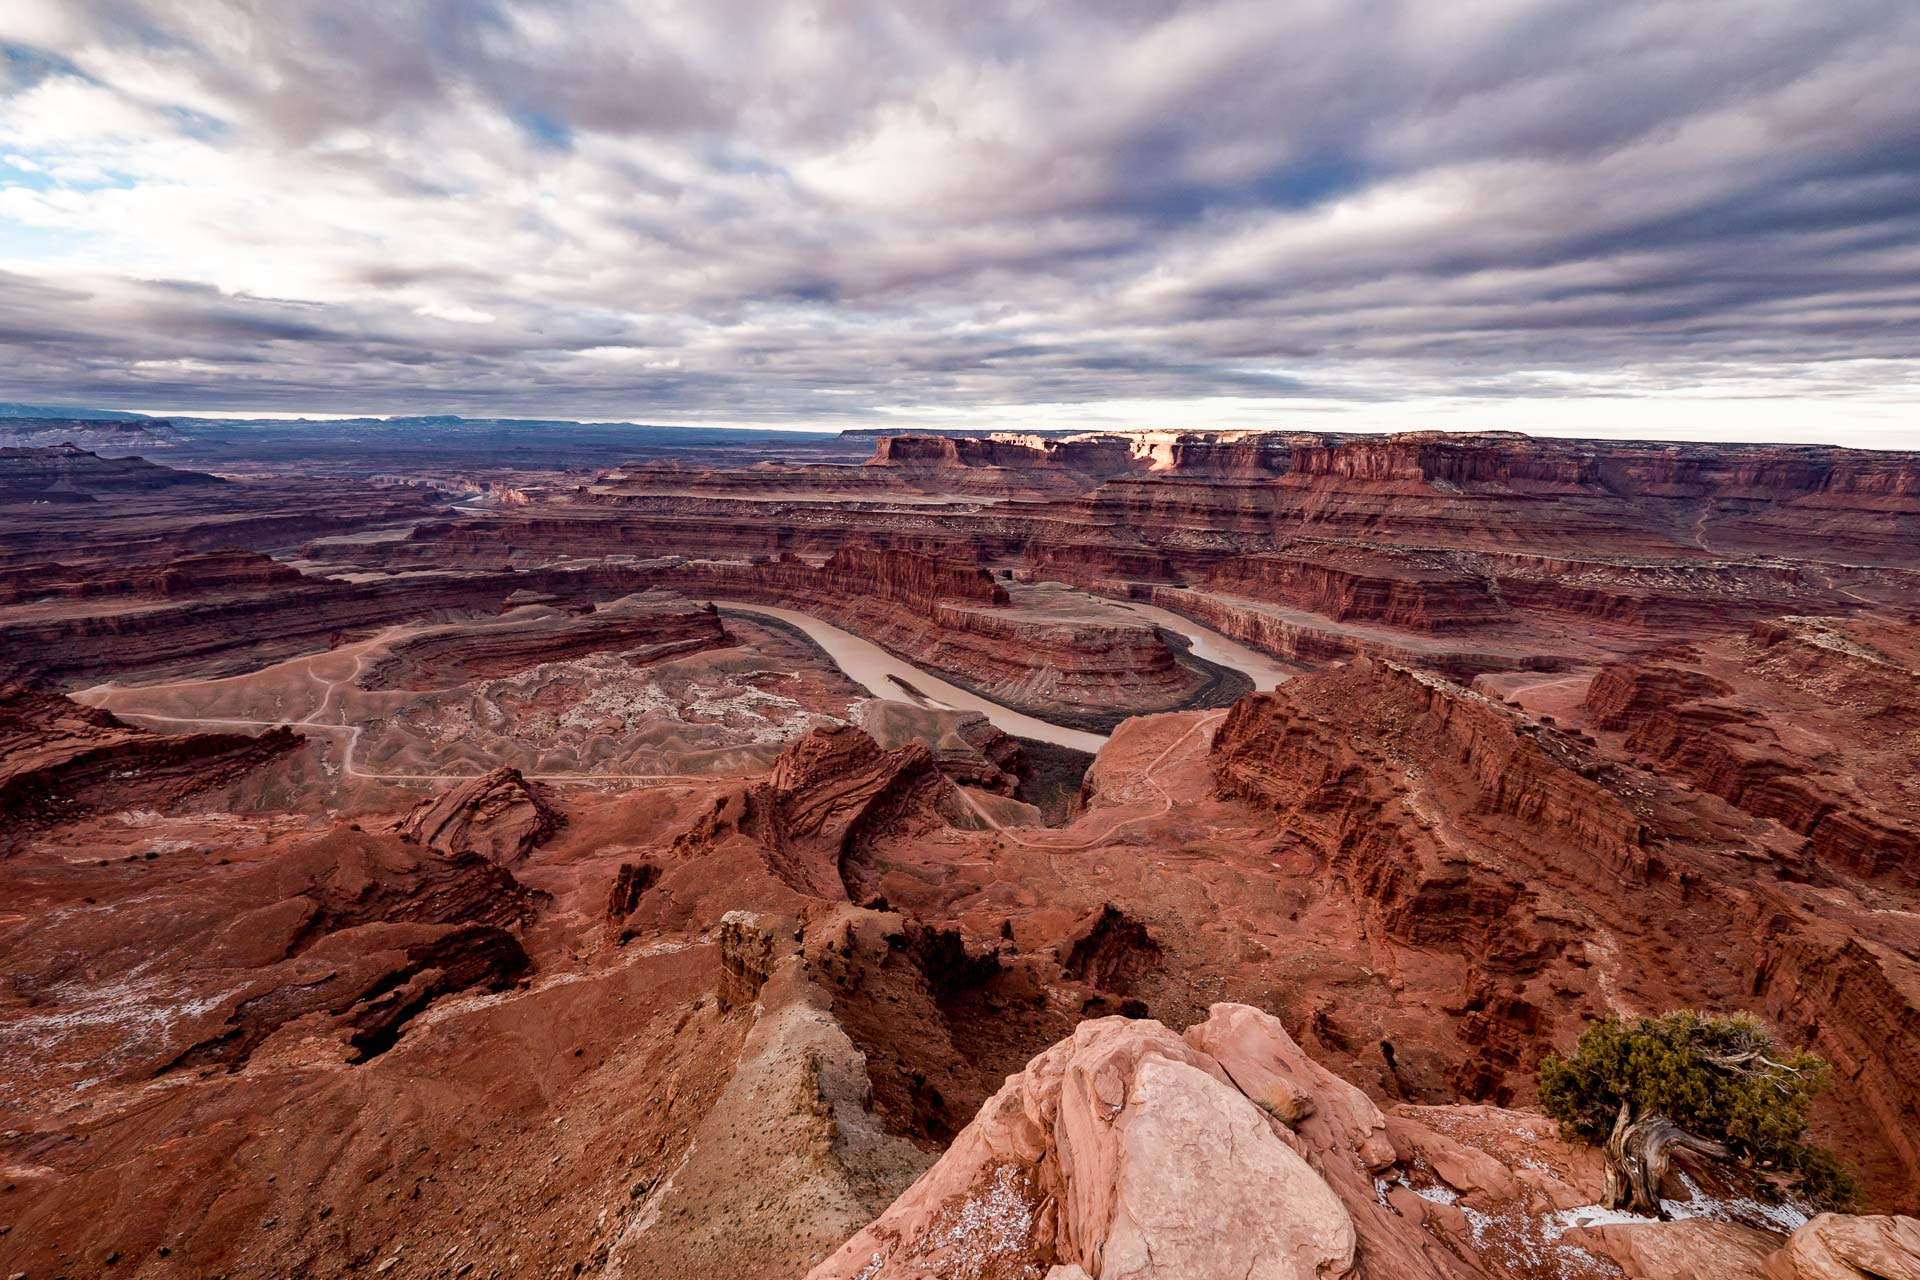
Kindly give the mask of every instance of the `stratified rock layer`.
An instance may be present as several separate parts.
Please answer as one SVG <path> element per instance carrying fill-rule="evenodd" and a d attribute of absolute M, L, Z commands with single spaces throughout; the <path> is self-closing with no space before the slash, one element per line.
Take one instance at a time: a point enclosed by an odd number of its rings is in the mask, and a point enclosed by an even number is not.
<path fill-rule="evenodd" d="M 1006 1083 L 929 1172 L 808 1276 L 810 1280 L 874 1280 L 925 1275 L 1105 1280 L 1245 1276 L 1274 1280 L 1586 1277 L 1606 1275 L 1616 1257 L 1635 1275 L 1710 1275 L 1730 1280 L 1905 1276 L 1920 1264 L 1920 1223 L 1905 1219 L 1820 1216 L 1789 1239 L 1729 1222 L 1660 1223 L 1654 1236 L 1608 1226 L 1590 1234 L 1592 1255 L 1562 1235 L 1581 1215 L 1599 1170 L 1592 1156 L 1553 1142 L 1536 1117 L 1472 1109 L 1422 1108 L 1384 1114 L 1362 1093 L 1311 1061 L 1274 1018 L 1242 1005 L 1216 1005 L 1207 1020 L 1178 1035 L 1158 1023 L 1105 1019 L 1083 1023 Z"/>
<path fill-rule="evenodd" d="M 164 736 L 127 725 L 110 714 L 28 685 L 0 685 L 0 828 L 0 856 L 28 824 L 72 819 L 97 811 L 171 805 L 238 779 L 298 749 L 304 740 L 290 728 L 274 728 L 256 737 L 229 733 Z"/>
<path fill-rule="evenodd" d="M 397 827 L 401 839 L 453 855 L 476 855 L 503 866 L 519 861 L 556 830 L 564 821 L 536 784 L 529 784 L 517 769 L 503 767 L 452 789 L 415 807 Z"/>
<path fill-rule="evenodd" d="M 1768 814 L 1743 812 L 1607 758 L 1596 741 L 1445 681 L 1388 664 L 1358 663 L 1241 700 L 1215 736 L 1214 762 L 1218 792 L 1270 812 L 1286 838 L 1351 887 L 1370 927 L 1400 946 L 1459 957 L 1466 965 L 1458 1010 L 1476 1053 L 1454 1078 L 1466 1095 L 1504 1101 L 1519 1094 L 1545 1046 L 1572 1033 L 1557 1017 L 1679 1007 L 1752 1008 L 1836 1063 L 1843 1115 L 1859 1125 L 1859 1140 L 1892 1149 L 1906 1178 L 1920 1170 L 1920 1153 L 1905 1135 L 1920 1132 L 1914 1031 L 1920 1028 L 1920 978 L 1904 926 L 1876 909 L 1877 893 L 1821 879 L 1803 837 Z"/>

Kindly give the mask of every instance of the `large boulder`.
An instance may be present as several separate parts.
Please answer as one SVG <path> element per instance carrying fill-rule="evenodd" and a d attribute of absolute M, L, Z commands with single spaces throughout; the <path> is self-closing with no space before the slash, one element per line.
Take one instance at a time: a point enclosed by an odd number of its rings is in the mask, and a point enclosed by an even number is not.
<path fill-rule="evenodd" d="M 1109 1018 L 1087 1021 L 1008 1080 L 934 1166 L 884 1213 L 811 1273 L 809 1280 L 880 1280 L 910 1276 L 1082 1275 L 1104 1280 L 1226 1276 L 1273 1280 L 1327 1280 L 1349 1276 L 1436 1278 L 1469 1274 L 1416 1223 L 1400 1218 L 1380 1200 L 1369 1166 L 1394 1162 L 1385 1120 L 1364 1096 L 1311 1063 L 1274 1018 L 1244 1006 L 1222 1005 L 1183 1037 L 1154 1021 Z"/>
<path fill-rule="evenodd" d="M 397 831 L 404 840 L 450 854 L 476 854 L 502 866 L 518 861 L 559 828 L 563 820 L 535 784 L 529 783 L 518 770 L 503 766 L 417 805 L 402 819 Z"/>
<path fill-rule="evenodd" d="M 1860 1216 L 1821 1214 L 1798 1230 L 1781 1249 L 1766 1261 L 1764 1272 L 1768 1280 L 1920 1280 L 1920 1220 L 1903 1216 Z"/>
<path fill-rule="evenodd" d="M 1657 1221 L 1619 1222 L 1583 1228 L 1568 1234 L 1574 1242 L 1611 1257 L 1630 1280 L 1670 1280 L 1675 1277 L 1687 1277 L 1691 1280 L 1757 1280 L 1769 1255 L 1779 1246 L 1779 1236 L 1734 1223 L 1697 1218 L 1668 1222 Z"/>
<path fill-rule="evenodd" d="M 1664 1280 L 1683 1276 L 1695 1280 L 1920 1280 L 1920 1221 L 1908 1217 L 1823 1214 L 1804 1224 L 1783 1243 L 1778 1235 L 1736 1223 L 1706 1219 L 1617 1221 L 1567 1232 L 1566 1240 L 1612 1258 L 1630 1280 Z"/>

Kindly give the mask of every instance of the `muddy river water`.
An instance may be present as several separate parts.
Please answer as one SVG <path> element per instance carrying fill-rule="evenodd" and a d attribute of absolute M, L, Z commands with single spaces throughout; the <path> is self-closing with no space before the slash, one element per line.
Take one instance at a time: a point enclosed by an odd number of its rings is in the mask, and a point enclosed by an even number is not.
<path fill-rule="evenodd" d="M 801 630 L 821 648 L 847 676 L 875 697 L 924 703 L 955 710 L 979 711 L 1005 733 L 1094 753 L 1108 740 L 1105 735 L 1065 727 L 1013 710 L 953 684 L 906 661 L 867 640 L 803 612 L 772 606 L 721 601 L 724 608 L 774 618 Z M 1293 674 L 1275 660 L 1169 611 L 1144 604 L 1130 604 L 1124 606 L 1152 623 L 1188 638 L 1196 656 L 1246 674 L 1258 689 L 1270 689 Z"/>

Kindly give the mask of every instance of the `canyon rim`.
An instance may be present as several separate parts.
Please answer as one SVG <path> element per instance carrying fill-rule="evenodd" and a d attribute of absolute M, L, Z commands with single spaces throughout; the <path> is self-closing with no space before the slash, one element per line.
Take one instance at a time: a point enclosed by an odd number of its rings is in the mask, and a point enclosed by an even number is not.
<path fill-rule="evenodd" d="M 0 10 L 0 1280 L 655 1280 L 1920 1280 L 1920 97 L 1920 10 L 1894 3 L 1371 4 L 677 5 L 648 0 L 209 4 L 193 0 L 15 0 Z"/>

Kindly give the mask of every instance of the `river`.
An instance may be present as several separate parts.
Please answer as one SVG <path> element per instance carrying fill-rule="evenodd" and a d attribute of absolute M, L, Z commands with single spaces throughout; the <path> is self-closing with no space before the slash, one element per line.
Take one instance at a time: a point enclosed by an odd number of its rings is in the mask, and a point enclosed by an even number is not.
<path fill-rule="evenodd" d="M 1272 657 L 1223 635 L 1181 615 L 1153 605 L 1130 601 L 1118 605 L 1139 615 L 1163 629 L 1182 635 L 1190 641 L 1194 656 L 1240 672 L 1252 679 L 1256 691 L 1271 690 L 1299 673 Z"/>
<path fill-rule="evenodd" d="M 982 712 L 993 725 L 1013 736 L 1049 742 L 1080 751 L 1095 753 L 1108 741 L 1105 735 L 1065 727 L 1011 709 L 957 686 L 907 662 L 870 641 L 803 612 L 772 606 L 719 600 L 723 608 L 775 618 L 802 631 L 820 647 L 848 677 L 874 697 L 927 703 L 949 709 Z M 1294 674 L 1275 660 L 1169 611 L 1148 605 L 1131 603 L 1124 606 L 1150 622 L 1188 638 L 1197 657 L 1246 673 L 1258 689 L 1271 689 Z M 904 685 L 923 696 L 916 700 Z"/>

